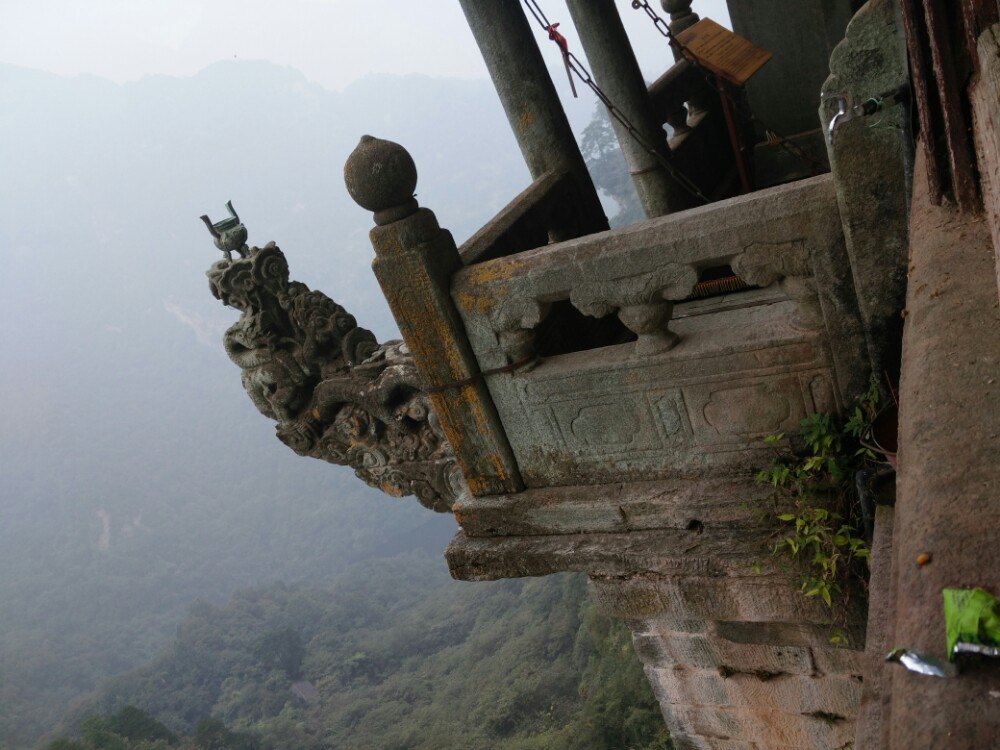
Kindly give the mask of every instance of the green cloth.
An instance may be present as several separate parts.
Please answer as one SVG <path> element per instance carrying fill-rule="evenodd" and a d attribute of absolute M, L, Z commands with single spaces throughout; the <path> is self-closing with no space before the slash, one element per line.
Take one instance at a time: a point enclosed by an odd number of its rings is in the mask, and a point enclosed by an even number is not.
<path fill-rule="evenodd" d="M 995 646 L 1000 646 L 1000 608 L 996 597 L 982 589 L 977 588 L 968 590 L 960 589 L 943 589 L 944 609 L 947 643 L 947 653 L 950 661 L 956 643 L 961 642 Z"/>

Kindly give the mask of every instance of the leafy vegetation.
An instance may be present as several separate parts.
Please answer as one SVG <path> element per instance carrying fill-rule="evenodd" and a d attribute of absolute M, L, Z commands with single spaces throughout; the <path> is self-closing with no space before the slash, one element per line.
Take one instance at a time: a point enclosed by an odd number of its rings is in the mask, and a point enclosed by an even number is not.
<path fill-rule="evenodd" d="M 622 226 L 643 220 L 645 216 L 615 134 L 610 117 L 604 105 L 598 101 L 591 121 L 581 133 L 581 151 L 592 178 L 597 188 L 613 200 L 618 208 L 617 213 L 609 218 L 612 227 Z"/>
<path fill-rule="evenodd" d="M 259 744 L 260 749 L 317 750 L 324 748 L 443 750 L 475 747 L 508 750 L 667 750 L 670 746 L 659 709 L 632 648 L 628 628 L 599 614 L 587 599 L 584 578 L 568 576 L 467 585 L 451 583 L 438 557 L 416 552 L 373 566 L 357 566 L 330 587 L 273 586 L 241 592 L 226 606 L 195 605 L 169 648 L 150 665 L 113 681 L 79 709 L 75 725 L 86 731 L 94 715 L 112 716 L 132 705 L 163 722 L 164 728 L 198 747 L 207 719 Z M 297 679 L 315 687 L 315 697 L 305 699 L 291 690 Z"/>
<path fill-rule="evenodd" d="M 843 609 L 834 606 L 850 595 L 852 580 L 865 580 L 863 563 L 869 559 L 870 550 L 857 521 L 859 503 L 853 477 L 862 464 L 876 457 L 858 441 L 876 413 L 878 398 L 875 381 L 860 398 L 845 423 L 828 414 L 815 413 L 801 421 L 797 433 L 790 435 L 780 433 L 767 436 L 764 441 L 773 451 L 772 464 L 756 473 L 756 481 L 772 485 L 774 492 L 757 508 L 776 529 L 772 542 L 772 553 L 795 563 L 798 575 L 794 582 L 804 596 L 820 598 L 836 616 Z M 847 636 L 838 628 L 833 628 L 831 643 L 846 644 Z"/>
<path fill-rule="evenodd" d="M 127 706 L 108 716 L 90 715 L 83 721 L 79 739 L 63 737 L 54 740 L 46 745 L 46 750 L 168 750 L 172 748 L 179 750 L 258 750 L 259 746 L 255 740 L 247 735 L 234 732 L 217 719 L 205 719 L 199 722 L 190 738 L 181 738 L 147 713 L 132 706 Z"/>

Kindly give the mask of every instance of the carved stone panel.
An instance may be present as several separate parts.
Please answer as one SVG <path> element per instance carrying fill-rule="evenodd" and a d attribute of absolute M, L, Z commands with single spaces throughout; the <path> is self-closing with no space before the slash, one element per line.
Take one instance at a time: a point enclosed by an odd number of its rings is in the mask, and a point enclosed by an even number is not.
<path fill-rule="evenodd" d="M 771 340 L 762 346 L 733 323 L 748 311 L 735 310 L 715 315 L 717 328 L 709 315 L 677 320 L 682 342 L 673 350 L 656 356 L 636 357 L 633 343 L 549 358 L 530 372 L 515 374 L 516 404 L 501 413 L 518 427 L 509 432 L 528 486 L 658 478 L 694 471 L 736 469 L 761 448 L 761 439 L 769 434 L 793 429 L 808 413 L 837 407 L 829 359 L 819 335 L 803 332 L 788 323 L 770 326 Z M 792 306 L 788 301 L 754 309 L 752 316 L 759 323 L 769 314 L 780 321 Z"/>

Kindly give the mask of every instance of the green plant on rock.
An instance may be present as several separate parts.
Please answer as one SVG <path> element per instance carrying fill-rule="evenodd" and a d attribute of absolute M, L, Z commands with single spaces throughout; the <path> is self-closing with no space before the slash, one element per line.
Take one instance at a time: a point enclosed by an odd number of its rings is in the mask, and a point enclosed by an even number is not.
<path fill-rule="evenodd" d="M 756 474 L 757 482 L 771 485 L 774 491 L 756 506 L 764 521 L 775 529 L 770 541 L 772 553 L 793 563 L 799 572 L 793 583 L 805 597 L 821 599 L 833 613 L 835 625 L 844 608 L 834 605 L 846 603 L 852 589 L 851 578 L 863 582 L 870 552 L 868 544 L 855 520 L 860 503 L 853 480 L 854 473 L 875 456 L 858 443 L 875 414 L 878 400 L 875 381 L 857 401 L 849 418 L 844 422 L 829 414 L 815 413 L 802 420 L 795 434 L 778 433 L 765 437 L 764 442 L 773 452 L 773 462 Z M 838 628 L 833 628 L 830 641 L 838 645 L 845 645 L 848 637 Z"/>

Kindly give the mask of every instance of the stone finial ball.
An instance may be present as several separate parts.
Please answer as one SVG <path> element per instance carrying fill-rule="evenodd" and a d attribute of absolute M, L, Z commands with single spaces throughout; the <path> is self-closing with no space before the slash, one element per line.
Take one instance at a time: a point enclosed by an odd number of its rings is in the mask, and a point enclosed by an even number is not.
<path fill-rule="evenodd" d="M 417 171 L 412 157 L 400 144 L 364 135 L 344 165 L 344 176 L 347 189 L 352 198 L 363 208 L 376 213 L 412 203 L 417 181 Z"/>

